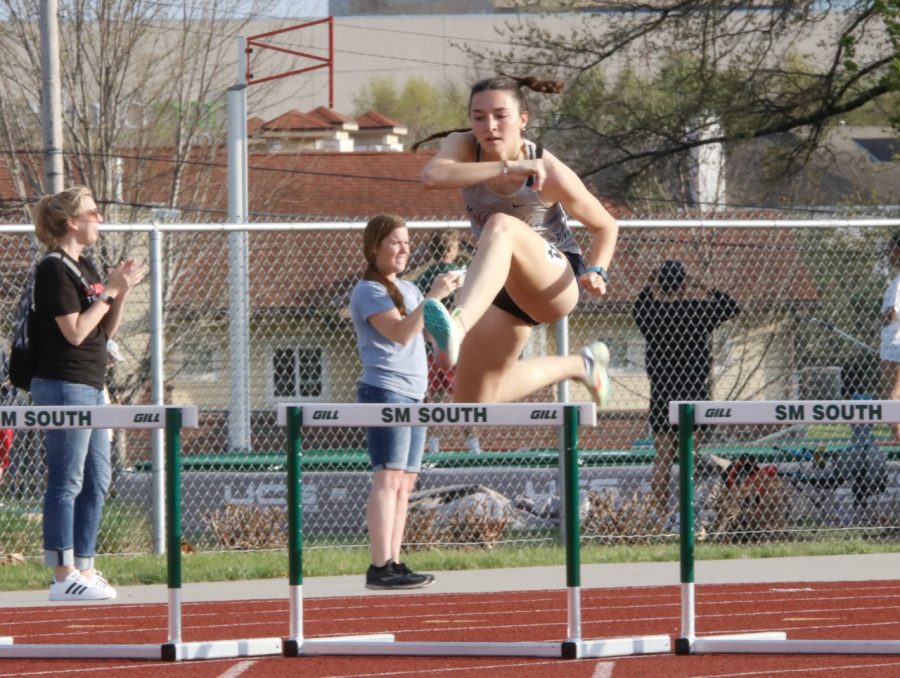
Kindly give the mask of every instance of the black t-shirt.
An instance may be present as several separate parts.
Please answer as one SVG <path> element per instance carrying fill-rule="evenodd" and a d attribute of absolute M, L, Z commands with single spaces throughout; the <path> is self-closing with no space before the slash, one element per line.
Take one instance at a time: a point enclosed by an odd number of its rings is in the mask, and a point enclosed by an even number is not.
<path fill-rule="evenodd" d="M 653 298 L 649 288 L 645 288 L 639 295 L 633 307 L 633 316 L 646 342 L 645 362 L 648 375 L 655 388 L 682 398 L 694 398 L 705 393 L 710 373 L 710 339 L 714 330 L 726 320 L 738 314 L 739 310 L 737 303 L 726 293 L 716 290 L 707 299 L 690 299 L 667 301 Z"/>
<path fill-rule="evenodd" d="M 86 384 L 99 389 L 104 387 L 107 366 L 106 331 L 99 325 L 93 329 L 79 346 L 72 345 L 61 332 L 56 321 L 57 317 L 86 311 L 97 299 L 104 287 L 94 266 L 83 256 L 76 263 L 64 251 L 56 250 L 70 261 L 76 264 L 90 287 L 86 289 L 74 271 L 62 260 L 56 257 L 45 257 L 38 266 L 35 279 L 34 297 L 37 322 L 37 335 L 34 339 L 38 357 L 35 377 Z"/>

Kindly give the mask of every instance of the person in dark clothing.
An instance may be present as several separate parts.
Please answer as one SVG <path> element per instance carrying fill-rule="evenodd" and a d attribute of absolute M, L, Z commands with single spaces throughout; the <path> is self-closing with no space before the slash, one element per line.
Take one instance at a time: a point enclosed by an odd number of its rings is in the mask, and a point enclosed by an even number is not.
<path fill-rule="evenodd" d="M 108 270 L 106 283 L 84 251 L 98 241 L 103 218 L 89 189 L 79 185 L 53 195 L 43 196 L 34 209 L 35 235 L 48 251 L 37 266 L 34 285 L 34 303 L 37 331 L 34 339 L 37 361 L 30 394 L 36 406 L 105 406 L 104 391 L 108 360 L 107 345 L 121 324 L 127 295 L 147 275 L 147 265 L 128 258 Z M 117 594 L 93 564 L 105 497 L 111 482 L 110 441 L 107 429 L 49 429 L 44 432 L 47 480 L 43 511 L 44 563 L 54 569 L 50 587 L 50 601 L 101 600 L 115 598 Z"/>
<path fill-rule="evenodd" d="M 645 340 L 645 364 L 651 386 L 650 407 L 650 425 L 654 439 L 655 455 L 651 485 L 659 518 L 668 516 L 670 499 L 669 482 L 670 469 L 677 453 L 677 427 L 668 422 L 669 402 L 675 400 L 708 401 L 711 365 L 711 335 L 716 328 L 739 313 L 738 304 L 727 293 L 706 287 L 688 275 L 683 263 L 667 259 L 655 272 L 651 283 L 641 291 L 633 306 L 632 315 Z"/>

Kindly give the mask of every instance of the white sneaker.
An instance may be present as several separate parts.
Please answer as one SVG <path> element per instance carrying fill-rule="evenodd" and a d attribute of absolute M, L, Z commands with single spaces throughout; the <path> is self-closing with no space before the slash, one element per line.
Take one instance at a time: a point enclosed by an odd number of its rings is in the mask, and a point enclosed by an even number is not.
<path fill-rule="evenodd" d="M 607 406 L 611 397 L 611 383 L 607 369 L 610 361 L 610 356 L 608 348 L 603 342 L 595 342 L 589 346 L 582 348 L 580 354 L 585 361 L 587 370 L 583 381 L 598 409 L 602 409 Z"/>
<path fill-rule="evenodd" d="M 453 317 L 459 314 L 460 309 L 455 309 L 454 314 L 449 313 L 442 303 L 436 299 L 428 298 L 423 304 L 423 313 L 425 330 L 430 334 L 437 349 L 447 354 L 448 367 L 452 368 L 457 364 L 462 338 L 461 333 Z"/>
<path fill-rule="evenodd" d="M 57 581 L 55 577 L 51 580 L 49 601 L 83 601 L 115 599 L 118 593 L 100 575 L 91 581 L 86 580 L 79 571 L 75 570 L 62 581 Z"/>

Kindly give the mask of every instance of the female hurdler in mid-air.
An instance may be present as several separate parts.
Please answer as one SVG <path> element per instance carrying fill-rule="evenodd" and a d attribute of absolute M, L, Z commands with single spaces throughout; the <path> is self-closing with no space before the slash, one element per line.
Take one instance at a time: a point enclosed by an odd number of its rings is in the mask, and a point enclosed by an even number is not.
<path fill-rule="evenodd" d="M 471 130 L 449 132 L 437 153 L 422 169 L 422 182 L 427 189 L 461 189 L 478 247 L 451 315 L 438 300 L 425 301 L 425 326 L 450 365 L 456 364 L 453 398 L 458 402 L 506 402 L 518 400 L 546 386 L 568 378 L 583 381 L 598 406 L 605 406 L 611 394 L 607 368 L 609 353 L 606 345 L 598 341 L 574 355 L 518 359 L 535 325 L 554 322 L 572 312 L 582 291 L 596 297 L 605 294 L 618 231 L 617 223 L 576 174 L 560 160 L 523 136 L 529 117 L 521 86 L 540 91 L 561 91 L 560 83 L 502 76 L 479 81 L 471 90 L 469 109 Z M 588 252 L 584 256 L 566 223 L 569 214 L 590 229 L 593 238 Z"/>

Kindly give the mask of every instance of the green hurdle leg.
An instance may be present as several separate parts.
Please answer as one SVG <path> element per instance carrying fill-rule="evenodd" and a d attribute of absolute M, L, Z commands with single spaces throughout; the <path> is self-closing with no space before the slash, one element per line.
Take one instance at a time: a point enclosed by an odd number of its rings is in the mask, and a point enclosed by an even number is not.
<path fill-rule="evenodd" d="M 579 411 L 577 406 L 566 406 L 564 410 L 563 427 L 563 467 L 566 547 L 566 571 L 568 602 L 567 641 L 563 643 L 562 652 L 564 658 L 577 658 L 579 645 L 581 640 L 580 571 L 580 518 L 579 493 L 578 444 Z"/>
<path fill-rule="evenodd" d="M 178 657 L 177 647 L 182 641 L 181 591 L 182 587 L 182 569 L 181 546 L 182 537 L 181 492 L 181 435 L 182 413 L 181 408 L 168 408 L 166 412 L 165 457 L 166 508 L 165 506 L 166 530 L 168 605 L 168 642 L 162 646 L 162 659 L 169 661 L 176 661 Z"/>
<path fill-rule="evenodd" d="M 283 655 L 295 657 L 300 656 L 303 637 L 302 585 L 303 581 L 302 562 L 302 494 L 301 475 L 302 453 L 302 407 L 289 407 L 287 411 L 288 457 L 287 461 L 288 479 L 288 532 L 290 603 L 290 636 L 283 641 Z"/>
<path fill-rule="evenodd" d="M 693 474 L 694 436 L 694 404 L 682 403 L 679 407 L 679 427 L 678 431 L 679 443 L 679 497 L 680 519 L 680 574 L 682 605 L 682 628 L 681 637 L 675 640 L 675 653 L 681 655 L 690 654 L 695 635 L 694 545 L 694 497 Z"/>

